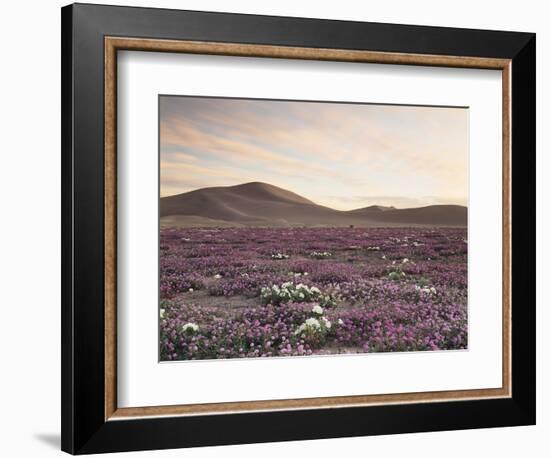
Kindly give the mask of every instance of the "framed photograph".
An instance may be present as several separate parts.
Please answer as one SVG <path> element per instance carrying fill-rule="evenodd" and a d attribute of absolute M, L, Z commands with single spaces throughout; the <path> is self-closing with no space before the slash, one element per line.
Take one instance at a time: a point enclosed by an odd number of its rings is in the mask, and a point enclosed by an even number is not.
<path fill-rule="evenodd" d="M 75 4 L 62 8 L 62 449 L 77 454 L 535 424 L 535 34 L 525 33 Z"/>

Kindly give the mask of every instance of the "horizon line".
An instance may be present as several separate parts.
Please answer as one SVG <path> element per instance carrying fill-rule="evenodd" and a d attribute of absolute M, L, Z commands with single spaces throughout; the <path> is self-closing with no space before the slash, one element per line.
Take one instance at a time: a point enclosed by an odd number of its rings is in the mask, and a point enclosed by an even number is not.
<path fill-rule="evenodd" d="M 416 209 L 437 206 L 456 206 L 468 209 L 468 205 L 466 205 L 455 203 L 431 204 L 407 207 L 399 207 L 392 205 L 387 205 L 373 204 L 355 208 L 348 210 L 342 210 L 333 208 L 327 205 L 320 204 L 309 198 L 288 189 L 262 181 L 254 180 L 256 181 L 252 181 L 230 185 L 224 185 L 200 187 L 192 190 L 164 196 L 160 195 L 160 188 L 159 191 L 159 201 L 162 199 L 181 195 L 203 190 L 217 188 L 229 188 L 254 184 L 261 184 L 266 185 L 280 189 L 284 191 L 290 192 L 310 201 L 315 205 L 331 209 L 331 210 L 345 213 L 367 208 L 375 207 L 379 207 L 397 210 Z M 407 198 L 401 196 L 390 196 L 393 198 L 400 199 Z"/>

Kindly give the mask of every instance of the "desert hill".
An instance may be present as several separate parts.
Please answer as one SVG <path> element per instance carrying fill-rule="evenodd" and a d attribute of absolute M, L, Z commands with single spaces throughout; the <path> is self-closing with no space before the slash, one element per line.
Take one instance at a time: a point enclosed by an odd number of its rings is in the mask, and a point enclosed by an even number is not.
<path fill-rule="evenodd" d="M 467 208 L 456 205 L 436 205 L 417 208 L 400 209 L 375 205 L 349 211 L 341 211 L 317 204 L 293 192 L 266 183 L 253 182 L 233 186 L 204 188 L 160 199 L 161 226 L 322 226 L 467 226 Z"/>

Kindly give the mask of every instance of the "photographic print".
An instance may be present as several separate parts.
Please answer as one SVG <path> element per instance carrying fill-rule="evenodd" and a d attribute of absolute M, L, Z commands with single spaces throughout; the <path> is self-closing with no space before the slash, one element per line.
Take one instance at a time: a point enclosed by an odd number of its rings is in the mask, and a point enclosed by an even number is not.
<path fill-rule="evenodd" d="M 303 101 L 160 95 L 159 100 L 159 298 L 159 352 L 161 361 L 352 354 L 361 353 L 460 350 L 468 349 L 468 236 L 467 231 L 469 119 L 468 107 L 412 106 L 338 102 Z"/>

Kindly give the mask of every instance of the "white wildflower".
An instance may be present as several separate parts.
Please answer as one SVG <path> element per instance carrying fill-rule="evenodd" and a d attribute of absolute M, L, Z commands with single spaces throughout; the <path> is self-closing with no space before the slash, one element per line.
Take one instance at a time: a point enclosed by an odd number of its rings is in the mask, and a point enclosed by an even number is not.
<path fill-rule="evenodd" d="M 338 325 L 343 325 L 344 323 L 342 319 L 340 317 L 337 321 Z"/>
<path fill-rule="evenodd" d="M 164 319 L 165 315 L 165 309 L 161 308 L 160 311 L 160 318 L 163 319 Z"/>
<path fill-rule="evenodd" d="M 272 259 L 275 259 L 279 260 L 284 259 L 288 259 L 289 257 L 289 255 L 282 253 L 276 253 L 271 255 Z"/>
<path fill-rule="evenodd" d="M 332 256 L 332 253 L 331 253 L 327 251 L 320 252 L 316 251 L 314 251 L 310 253 L 310 256 L 316 258 L 327 258 Z"/>
<path fill-rule="evenodd" d="M 323 308 L 319 305 L 314 305 L 312 309 L 312 312 L 318 315 L 323 315 Z"/>
<path fill-rule="evenodd" d="M 195 290 L 193 288 L 188 288 L 190 289 L 187 291 L 192 292 Z"/>
<path fill-rule="evenodd" d="M 321 324 L 319 322 L 316 318 L 308 318 L 305 322 L 306 325 L 313 328 L 320 328 Z"/>
<path fill-rule="evenodd" d="M 217 275 L 214 275 L 215 280 L 216 279 L 220 279 L 222 276 L 219 274 L 215 274 Z"/>
<path fill-rule="evenodd" d="M 294 334 L 297 335 L 304 333 L 305 331 L 316 332 L 321 329 L 321 325 L 319 322 L 316 318 L 309 318 L 295 330 Z"/>
<path fill-rule="evenodd" d="M 184 332 L 189 332 L 194 333 L 198 332 L 199 328 L 199 327 L 197 324 L 190 322 L 187 323 L 181 326 L 181 331 Z"/>
<path fill-rule="evenodd" d="M 311 287 L 302 283 L 295 285 L 292 281 L 288 281 L 279 286 L 275 285 L 268 287 L 261 288 L 261 297 L 264 303 L 270 303 L 276 305 L 288 302 L 312 302 L 319 303 L 320 306 L 328 306 L 335 305 L 335 301 L 331 295 L 323 295 L 319 289 L 313 286 Z"/>
<path fill-rule="evenodd" d="M 425 294 L 436 294 L 437 292 L 437 291 L 434 286 L 430 287 L 425 286 L 421 288 L 417 286 L 416 285 L 415 289 Z"/>

